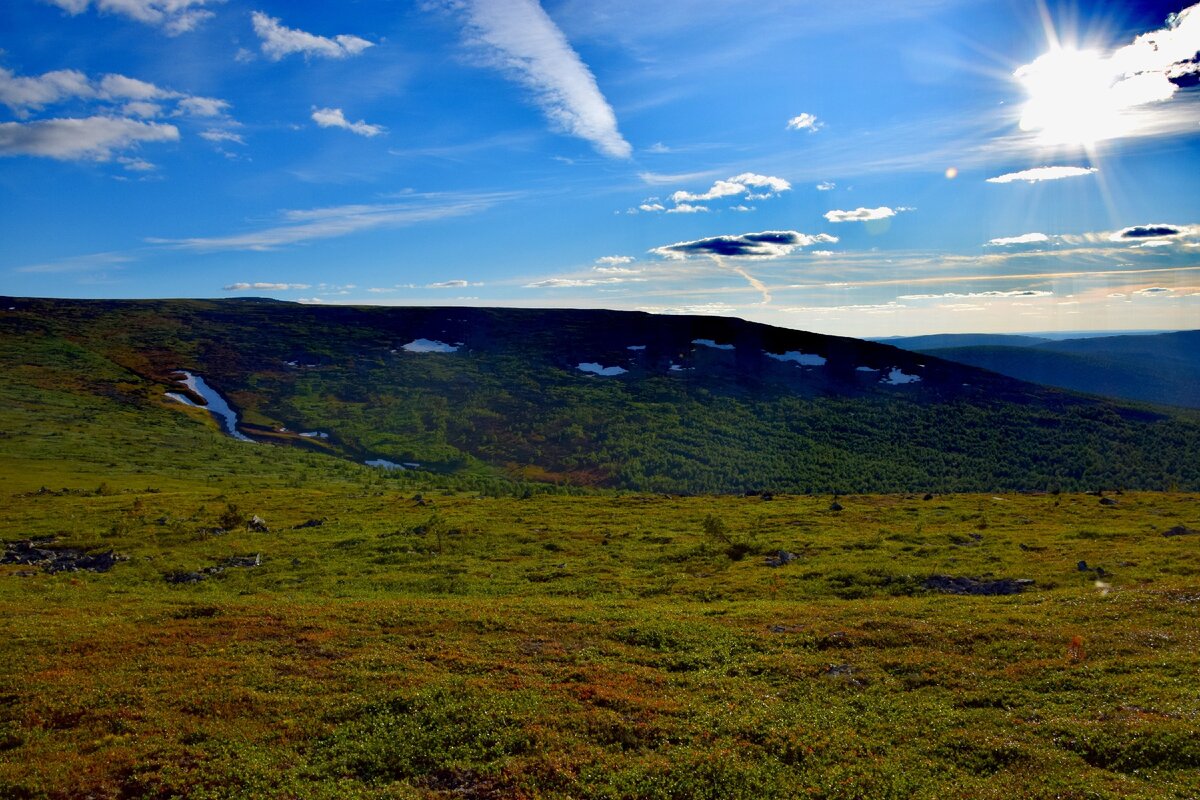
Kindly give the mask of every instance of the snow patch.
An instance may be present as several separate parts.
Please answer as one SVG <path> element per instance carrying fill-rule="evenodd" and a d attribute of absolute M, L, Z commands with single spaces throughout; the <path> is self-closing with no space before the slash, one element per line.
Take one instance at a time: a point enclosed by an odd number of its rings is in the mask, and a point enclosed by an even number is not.
<path fill-rule="evenodd" d="M 616 376 L 627 372 L 627 370 L 618 366 L 605 367 L 598 363 L 594 362 L 580 362 L 577 367 L 579 371 L 596 374 L 602 376 Z"/>
<path fill-rule="evenodd" d="M 856 368 L 856 371 L 861 372 L 878 372 L 879 370 L 878 368 L 874 368 L 866 366 L 860 366 Z"/>
<path fill-rule="evenodd" d="M 408 352 L 419 353 L 428 353 L 432 352 L 445 353 L 450 353 L 458 350 L 458 346 L 452 345 L 439 341 L 419 338 L 402 346 L 402 349 Z"/>
<path fill-rule="evenodd" d="M 800 351 L 788 351 L 781 354 L 777 354 L 764 351 L 765 355 L 775 360 L 784 362 L 791 361 L 803 366 L 824 366 L 828 361 L 823 357 L 813 354 L 807 354 Z"/>
<path fill-rule="evenodd" d="M 403 470 L 406 468 L 402 465 L 385 459 L 374 459 L 365 461 L 365 465 L 388 470 Z"/>
<path fill-rule="evenodd" d="M 325 432 L 315 431 L 310 431 L 308 432 L 302 432 L 298 434 L 300 437 L 309 438 L 313 438 L 325 440 L 329 439 L 329 434 Z"/>
<path fill-rule="evenodd" d="M 203 378 L 186 371 L 178 371 L 180 375 L 185 376 L 179 382 L 184 384 L 190 390 L 204 399 L 208 405 L 203 407 L 219 419 L 225 430 L 232 438 L 242 441 L 252 442 L 252 440 L 237 430 L 237 415 L 222 396 L 208 385 Z M 173 398 L 194 406 L 198 406 L 183 395 L 172 393 L 167 394 Z"/>
<path fill-rule="evenodd" d="M 694 339 L 691 344 L 699 345 L 713 349 L 724 350 L 728 351 L 736 349 L 734 344 L 719 344 L 711 339 Z"/>
<path fill-rule="evenodd" d="M 900 368 L 891 368 L 889 375 L 881 382 L 893 385 L 897 385 L 920 382 L 922 377 L 916 375 L 904 373 Z"/>

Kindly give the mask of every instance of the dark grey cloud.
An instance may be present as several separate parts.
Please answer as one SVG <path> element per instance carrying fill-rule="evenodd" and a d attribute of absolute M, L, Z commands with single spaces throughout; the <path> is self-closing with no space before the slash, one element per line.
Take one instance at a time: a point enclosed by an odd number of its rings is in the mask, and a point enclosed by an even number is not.
<path fill-rule="evenodd" d="M 1145 225 L 1141 226 L 1134 226 L 1126 228 L 1119 232 L 1119 237 L 1123 239 L 1133 239 L 1156 238 L 1177 236 L 1185 232 L 1183 229 L 1169 225 Z"/>
<path fill-rule="evenodd" d="M 672 259 L 682 259 L 696 255 L 723 257 L 771 258 L 786 255 L 798 248 L 818 243 L 836 243 L 839 238 L 826 234 L 809 235 L 793 231 L 766 231 L 735 235 L 726 235 L 711 237 L 653 248 L 650 252 Z"/>

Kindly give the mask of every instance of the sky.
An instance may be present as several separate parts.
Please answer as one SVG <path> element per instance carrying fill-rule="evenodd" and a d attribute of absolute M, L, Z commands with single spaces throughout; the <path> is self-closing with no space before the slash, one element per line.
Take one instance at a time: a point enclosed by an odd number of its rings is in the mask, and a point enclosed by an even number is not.
<path fill-rule="evenodd" d="M 0 18 L 0 294 L 86 298 L 270 297 L 303 303 L 607 308 L 734 316 L 799 329 L 859 337 L 944 333 L 1200 329 L 1200 3 L 1040 3 L 1026 0 L 661 0 L 341 0 L 5 0 Z"/>

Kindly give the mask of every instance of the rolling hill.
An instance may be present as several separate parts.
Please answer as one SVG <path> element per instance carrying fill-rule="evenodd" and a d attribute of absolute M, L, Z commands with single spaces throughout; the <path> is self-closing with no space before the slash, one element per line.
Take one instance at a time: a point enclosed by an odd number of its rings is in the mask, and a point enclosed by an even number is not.
<path fill-rule="evenodd" d="M 982 368 L 1023 380 L 1076 391 L 1141 402 L 1200 408 L 1200 330 L 1157 334 L 1094 337 L 1053 341 L 1021 336 L 965 335 L 914 337 L 893 341 L 896 346 Z"/>
<path fill-rule="evenodd" d="M 293 460 L 296 474 L 331 460 L 407 465 L 451 479 L 504 480 L 673 492 L 737 492 L 754 489 L 794 492 L 913 491 L 1199 486 L 1200 466 L 1185 455 L 1200 450 L 1200 426 L 1195 415 L 1129 407 L 1017 381 L 994 373 L 876 343 L 778 328 L 730 318 L 671 316 L 609 311 L 442 308 L 314 307 L 262 300 L 184 301 L 80 301 L 0 298 L 0 395 L 6 401 L 4 450 L 34 460 L 55 457 L 138 464 L 143 470 L 220 470 L 228 458 L 252 474 L 253 460 Z M 258 444 L 225 438 L 209 414 L 166 396 L 183 392 L 178 370 L 199 375 L 240 414 L 239 430 Z M 180 457 L 164 468 L 162 452 L 177 452 Z M 212 454 L 197 464 L 191 453 Z"/>

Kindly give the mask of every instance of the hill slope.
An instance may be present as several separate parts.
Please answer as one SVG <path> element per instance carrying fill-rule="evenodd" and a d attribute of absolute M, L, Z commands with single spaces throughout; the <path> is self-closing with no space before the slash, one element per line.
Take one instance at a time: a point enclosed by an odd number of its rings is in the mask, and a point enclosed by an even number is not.
<path fill-rule="evenodd" d="M 932 347 L 906 341 L 904 346 L 915 351 L 987 369 L 1019 379 L 1067 389 L 1135 401 L 1200 408 L 1200 330 L 1164 334 L 1102 337 L 1004 345 Z"/>
<path fill-rule="evenodd" d="M 36 459 L 51 451 L 71 457 L 60 433 L 77 431 L 74 448 L 100 449 L 93 457 L 158 469 L 155 452 L 206 436 L 204 448 L 245 459 L 297 459 L 297 471 L 320 455 L 414 463 L 434 472 L 676 492 L 729 491 L 757 488 L 791 491 L 999 490 L 1064 487 L 1200 485 L 1200 466 L 1184 457 L 1200 449 L 1200 428 L 1195 417 L 1130 408 L 1052 390 L 877 343 L 782 329 L 726 318 L 656 316 L 631 312 L 503 309 L 311 307 L 268 301 L 77 301 L 9 299 L 0 315 L 0 391 L 15 400 L 2 449 Z M 221 437 L 211 418 L 163 396 L 180 388 L 171 375 L 181 368 L 201 376 L 242 414 L 241 430 L 259 441 L 302 447 L 271 450 Z M 74 402 L 87 411 L 70 418 Z"/>

